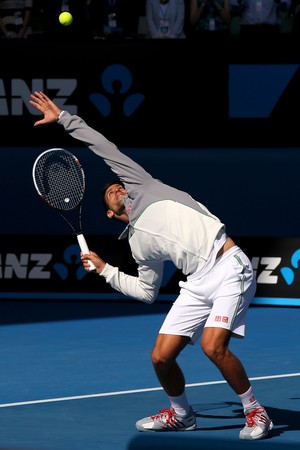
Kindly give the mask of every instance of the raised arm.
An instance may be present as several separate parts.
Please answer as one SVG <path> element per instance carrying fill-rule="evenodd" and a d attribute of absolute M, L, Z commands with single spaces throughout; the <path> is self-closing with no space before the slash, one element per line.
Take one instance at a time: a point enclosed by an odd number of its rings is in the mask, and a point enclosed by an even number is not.
<path fill-rule="evenodd" d="M 115 144 L 111 142 L 99 132 L 88 126 L 83 119 L 76 115 L 72 115 L 65 111 L 60 118 L 60 114 L 64 111 L 59 107 L 44 93 L 40 91 L 31 95 L 30 104 L 37 108 L 44 116 L 44 118 L 35 122 L 34 126 L 56 122 L 62 125 L 65 129 L 67 133 L 75 139 L 81 141 L 87 146 L 96 154 L 101 157 L 104 161 L 126 186 L 128 192 L 131 185 L 142 184 L 153 177 L 149 174 L 137 163 L 120 151 Z"/>
<path fill-rule="evenodd" d="M 29 100 L 29 103 L 38 109 L 44 116 L 44 118 L 35 122 L 34 125 L 35 126 L 43 124 L 47 124 L 57 122 L 59 115 L 62 111 L 47 95 L 40 91 L 40 92 L 35 91 L 34 94 L 31 94 L 31 100 Z"/>

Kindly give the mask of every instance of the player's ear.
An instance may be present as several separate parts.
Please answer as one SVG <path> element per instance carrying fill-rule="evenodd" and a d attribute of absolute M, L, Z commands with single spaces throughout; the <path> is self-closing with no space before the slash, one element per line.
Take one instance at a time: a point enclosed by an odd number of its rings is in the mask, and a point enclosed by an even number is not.
<path fill-rule="evenodd" d="M 108 209 L 106 212 L 107 217 L 110 219 L 112 219 L 114 216 L 114 212 L 112 210 Z"/>

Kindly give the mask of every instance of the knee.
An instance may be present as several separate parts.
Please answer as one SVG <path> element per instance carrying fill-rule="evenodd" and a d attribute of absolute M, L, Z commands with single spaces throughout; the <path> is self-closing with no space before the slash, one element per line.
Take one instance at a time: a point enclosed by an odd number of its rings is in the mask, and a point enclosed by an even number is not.
<path fill-rule="evenodd" d="M 152 352 L 152 363 L 155 368 L 166 366 L 171 363 L 172 358 L 170 358 L 170 356 L 166 354 L 161 352 L 159 349 L 155 348 L 154 348 Z"/>
<path fill-rule="evenodd" d="M 227 349 L 222 346 L 217 346 L 212 343 L 207 343 L 201 342 L 201 346 L 202 350 L 207 357 L 217 365 L 222 361 L 223 361 L 226 356 L 226 350 Z"/>

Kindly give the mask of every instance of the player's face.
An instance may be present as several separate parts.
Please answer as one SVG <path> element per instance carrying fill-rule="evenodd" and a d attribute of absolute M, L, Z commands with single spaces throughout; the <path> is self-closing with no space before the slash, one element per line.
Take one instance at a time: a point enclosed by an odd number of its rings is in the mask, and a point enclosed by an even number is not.
<path fill-rule="evenodd" d="M 125 209 L 123 198 L 127 195 L 127 191 L 126 190 L 122 185 L 118 184 L 112 184 L 106 191 L 105 196 L 105 200 L 108 206 L 109 210 L 110 210 L 115 214 L 119 215 L 124 213 Z"/>

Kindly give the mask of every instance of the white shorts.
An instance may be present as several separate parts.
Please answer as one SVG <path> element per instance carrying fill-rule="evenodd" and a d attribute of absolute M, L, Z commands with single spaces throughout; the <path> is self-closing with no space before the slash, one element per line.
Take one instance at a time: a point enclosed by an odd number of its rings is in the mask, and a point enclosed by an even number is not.
<path fill-rule="evenodd" d="M 165 319 L 159 333 L 186 336 L 190 337 L 192 345 L 196 342 L 200 336 L 204 327 L 214 327 L 223 328 L 231 331 L 233 336 L 241 338 L 245 336 L 245 326 L 248 307 L 254 296 L 256 288 L 256 281 L 250 260 L 238 246 L 234 246 L 217 259 L 209 272 L 201 276 L 201 272 L 188 276 L 186 281 L 179 282 L 181 288 L 180 293 Z"/>

